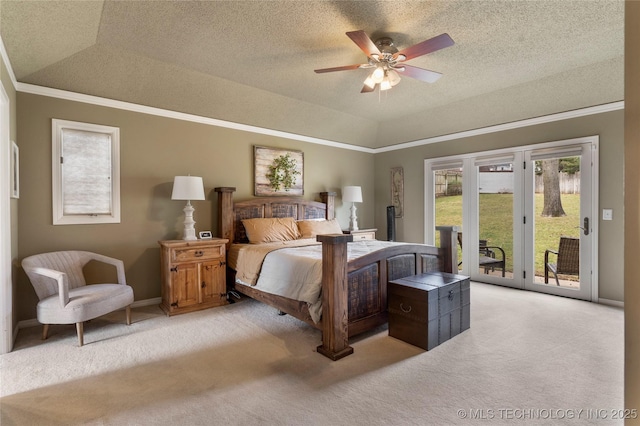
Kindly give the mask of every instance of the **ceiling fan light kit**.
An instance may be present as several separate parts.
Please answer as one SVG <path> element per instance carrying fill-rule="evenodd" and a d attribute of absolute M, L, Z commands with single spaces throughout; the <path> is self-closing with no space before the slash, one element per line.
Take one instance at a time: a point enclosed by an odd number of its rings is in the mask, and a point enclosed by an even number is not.
<path fill-rule="evenodd" d="M 373 92 L 377 87 L 382 91 L 388 90 L 399 83 L 401 79 L 400 74 L 422 81 L 432 83 L 438 80 L 443 74 L 406 64 L 403 62 L 450 46 L 455 43 L 449 35 L 445 33 L 399 51 L 395 46 L 392 39 L 388 37 L 381 38 L 373 42 L 363 30 L 359 30 L 345 33 L 368 57 L 367 63 L 320 69 L 316 69 L 315 73 L 322 73 L 358 69 L 374 69 L 365 80 L 361 93 Z"/>

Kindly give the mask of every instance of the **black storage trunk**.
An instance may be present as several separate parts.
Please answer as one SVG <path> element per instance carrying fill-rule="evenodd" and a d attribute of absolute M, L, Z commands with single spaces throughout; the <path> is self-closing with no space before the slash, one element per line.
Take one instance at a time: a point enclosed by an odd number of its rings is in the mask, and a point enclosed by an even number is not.
<path fill-rule="evenodd" d="M 388 285 L 388 299 L 389 335 L 424 349 L 429 350 L 462 332 L 470 327 L 470 282 L 469 277 L 453 274 L 437 272 L 416 275 L 390 281 Z"/>

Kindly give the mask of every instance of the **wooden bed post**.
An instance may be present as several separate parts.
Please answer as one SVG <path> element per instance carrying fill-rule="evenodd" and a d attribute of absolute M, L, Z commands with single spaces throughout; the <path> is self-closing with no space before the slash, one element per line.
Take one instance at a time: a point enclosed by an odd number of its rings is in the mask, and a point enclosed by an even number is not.
<path fill-rule="evenodd" d="M 335 218 L 335 202 L 336 192 L 320 192 L 321 202 L 326 204 L 326 219 L 331 220 Z"/>
<path fill-rule="evenodd" d="M 234 241 L 234 231 L 233 198 L 233 193 L 237 189 L 234 187 L 218 187 L 214 189 L 218 194 L 218 230 L 221 238 L 224 238 L 229 240 L 227 247 Z"/>
<path fill-rule="evenodd" d="M 322 269 L 322 296 L 323 300 L 322 317 L 322 344 L 316 348 L 318 352 L 335 361 L 353 353 L 353 348 L 348 345 L 348 286 L 347 263 L 347 243 L 353 241 L 353 235 L 337 234 L 318 235 L 316 240 L 322 243 L 323 264 Z"/>
<path fill-rule="evenodd" d="M 436 230 L 440 232 L 440 247 L 444 252 L 444 268 L 443 272 L 447 272 L 457 274 L 458 272 L 457 243 L 458 245 L 457 236 L 458 230 L 457 226 L 437 226 Z"/>

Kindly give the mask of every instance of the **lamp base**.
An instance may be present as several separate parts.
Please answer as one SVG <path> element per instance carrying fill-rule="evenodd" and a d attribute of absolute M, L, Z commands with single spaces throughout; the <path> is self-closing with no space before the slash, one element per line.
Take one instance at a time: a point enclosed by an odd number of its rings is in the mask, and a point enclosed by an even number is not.
<path fill-rule="evenodd" d="M 195 222 L 193 218 L 193 213 L 195 209 L 191 205 L 189 200 L 187 204 L 183 210 L 185 214 L 184 227 L 184 233 L 183 240 L 197 240 L 195 232 Z"/>
<path fill-rule="evenodd" d="M 358 226 L 356 213 L 357 207 L 356 209 L 355 203 L 352 203 L 349 230 L 352 231 L 356 231 L 359 229 Z"/>

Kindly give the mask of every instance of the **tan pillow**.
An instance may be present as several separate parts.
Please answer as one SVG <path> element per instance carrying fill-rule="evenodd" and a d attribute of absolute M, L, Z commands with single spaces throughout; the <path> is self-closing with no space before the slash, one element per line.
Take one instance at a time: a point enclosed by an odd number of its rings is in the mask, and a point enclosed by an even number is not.
<path fill-rule="evenodd" d="M 299 232 L 294 218 L 257 218 L 253 219 L 246 219 L 242 220 L 249 242 L 253 244 L 272 242 L 294 240 L 299 238 Z"/>
<path fill-rule="evenodd" d="M 302 238 L 314 238 L 318 235 L 331 234 L 342 234 L 342 230 L 336 218 L 331 220 L 323 220 L 319 221 L 315 220 L 310 220 L 298 221 L 298 228 L 300 232 Z"/>

